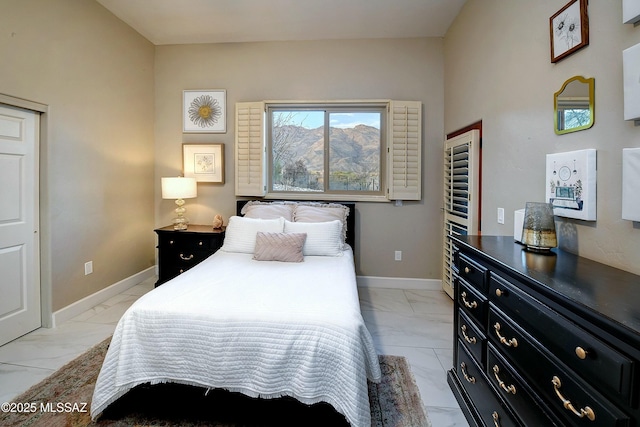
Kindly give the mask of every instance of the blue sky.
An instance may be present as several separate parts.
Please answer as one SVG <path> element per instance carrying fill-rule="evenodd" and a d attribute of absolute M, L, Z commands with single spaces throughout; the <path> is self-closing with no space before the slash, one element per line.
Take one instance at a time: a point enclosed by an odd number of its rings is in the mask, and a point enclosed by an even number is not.
<path fill-rule="evenodd" d="M 330 113 L 331 121 L 330 126 L 340 128 L 352 128 L 359 124 L 363 124 L 380 129 L 380 113 Z M 302 126 L 310 129 L 314 129 L 323 125 L 324 121 L 324 111 L 309 111 L 296 114 L 296 118 L 299 122 L 295 124 L 300 125 L 299 121 L 302 121 Z"/>

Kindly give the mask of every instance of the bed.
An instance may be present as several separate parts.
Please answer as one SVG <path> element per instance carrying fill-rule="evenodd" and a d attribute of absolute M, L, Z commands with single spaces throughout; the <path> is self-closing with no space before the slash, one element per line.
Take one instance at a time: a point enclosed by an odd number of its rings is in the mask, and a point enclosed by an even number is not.
<path fill-rule="evenodd" d="M 378 357 L 360 311 L 356 284 L 352 244 L 354 214 L 348 215 L 348 207 L 332 204 L 315 204 L 244 202 L 237 205 L 244 215 L 230 218 L 223 247 L 206 260 L 140 298 L 124 315 L 117 325 L 95 387 L 90 414 L 94 420 L 112 403 L 138 385 L 170 382 L 239 392 L 252 397 L 271 398 L 290 396 L 306 404 L 327 402 L 342 414 L 352 426 L 370 427 L 370 415 L 367 380 L 377 382 L 381 376 Z"/>

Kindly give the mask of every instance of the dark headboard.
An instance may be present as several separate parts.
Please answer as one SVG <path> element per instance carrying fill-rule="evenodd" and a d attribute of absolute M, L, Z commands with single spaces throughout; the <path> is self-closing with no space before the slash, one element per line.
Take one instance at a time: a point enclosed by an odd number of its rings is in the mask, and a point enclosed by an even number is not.
<path fill-rule="evenodd" d="M 340 204 L 349 207 L 349 214 L 347 218 L 347 228 L 346 243 L 350 245 L 355 252 L 355 202 L 348 202 L 320 201 L 317 203 L 329 203 Z M 241 211 L 245 204 L 251 200 L 236 200 L 236 214 L 241 217 Z M 265 200 L 264 202 L 275 201 L 277 200 Z"/>

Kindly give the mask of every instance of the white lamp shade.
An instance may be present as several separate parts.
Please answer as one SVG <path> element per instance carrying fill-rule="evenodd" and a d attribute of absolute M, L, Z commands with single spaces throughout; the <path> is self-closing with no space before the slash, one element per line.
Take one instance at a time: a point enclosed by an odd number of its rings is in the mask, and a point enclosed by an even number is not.
<path fill-rule="evenodd" d="M 197 197 L 197 183 L 195 178 L 179 177 L 161 177 L 162 197 L 164 199 L 178 199 L 193 198 Z"/>

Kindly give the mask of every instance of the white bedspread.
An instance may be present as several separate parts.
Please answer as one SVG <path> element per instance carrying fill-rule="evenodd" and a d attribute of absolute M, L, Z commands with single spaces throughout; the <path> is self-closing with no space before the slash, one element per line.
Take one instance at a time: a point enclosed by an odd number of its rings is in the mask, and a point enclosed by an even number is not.
<path fill-rule="evenodd" d="M 250 396 L 268 398 L 291 396 L 307 404 L 327 402 L 346 417 L 353 427 L 370 427 L 370 418 L 367 379 L 378 382 L 381 374 L 377 355 L 359 308 L 352 253 L 349 248 L 342 257 L 307 256 L 303 263 L 264 262 L 251 260 L 252 255 L 220 251 L 190 270 L 145 295 L 133 304 L 118 323 L 95 387 L 90 414 L 94 420 L 114 401 L 138 384 L 171 382 L 236 391 Z"/>

